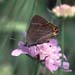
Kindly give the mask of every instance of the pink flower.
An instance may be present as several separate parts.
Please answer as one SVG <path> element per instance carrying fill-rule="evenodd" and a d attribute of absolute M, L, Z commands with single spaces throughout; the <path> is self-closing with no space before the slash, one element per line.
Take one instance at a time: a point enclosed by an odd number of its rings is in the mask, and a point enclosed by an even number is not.
<path fill-rule="evenodd" d="M 60 17 L 66 17 L 64 18 L 69 17 L 70 17 L 75 15 L 75 12 L 73 11 L 75 8 L 74 8 L 71 6 L 67 4 L 63 4 L 59 6 L 55 6 L 57 7 L 53 8 L 52 12 L 57 16 Z"/>
<path fill-rule="evenodd" d="M 68 60 L 67 59 L 65 55 L 63 54 L 61 53 L 61 49 L 59 45 L 58 47 L 58 43 L 56 39 L 50 39 L 50 41 L 46 43 L 39 44 L 32 46 L 28 46 L 30 47 L 25 46 L 25 45 L 21 40 L 18 44 L 19 48 L 12 51 L 11 55 L 16 56 L 18 56 L 22 54 L 30 55 L 32 57 L 37 58 L 39 54 L 39 60 L 43 60 L 44 61 L 40 63 L 44 63 L 45 66 L 53 73 L 53 72 L 58 70 L 60 68 L 64 69 L 63 70 L 68 72 L 72 70 L 69 70 L 69 62 L 64 62 Z M 63 65 L 62 64 L 62 58 L 61 60 L 62 54 L 63 56 L 63 60 L 64 58 Z"/>

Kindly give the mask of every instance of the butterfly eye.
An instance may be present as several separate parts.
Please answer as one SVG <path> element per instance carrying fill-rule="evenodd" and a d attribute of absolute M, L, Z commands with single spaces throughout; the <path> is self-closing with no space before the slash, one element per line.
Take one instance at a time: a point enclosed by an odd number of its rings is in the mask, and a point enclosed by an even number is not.
<path fill-rule="evenodd" d="M 57 28 L 57 27 L 55 27 L 54 29 L 56 32 Z"/>
<path fill-rule="evenodd" d="M 58 33 L 58 28 L 56 26 L 54 29 L 54 32 Z"/>

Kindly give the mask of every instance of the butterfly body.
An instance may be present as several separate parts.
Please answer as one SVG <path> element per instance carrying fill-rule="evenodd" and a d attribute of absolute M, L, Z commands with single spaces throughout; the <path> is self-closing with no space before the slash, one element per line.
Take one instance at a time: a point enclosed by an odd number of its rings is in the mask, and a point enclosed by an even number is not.
<path fill-rule="evenodd" d="M 27 40 L 27 44 L 30 45 L 40 44 L 46 42 L 52 37 L 56 35 L 57 35 L 58 30 L 57 26 L 53 25 L 52 23 L 48 23 L 43 17 L 36 15 L 32 18 L 30 25 L 30 26 L 27 32 L 27 38 L 26 36 Z"/>

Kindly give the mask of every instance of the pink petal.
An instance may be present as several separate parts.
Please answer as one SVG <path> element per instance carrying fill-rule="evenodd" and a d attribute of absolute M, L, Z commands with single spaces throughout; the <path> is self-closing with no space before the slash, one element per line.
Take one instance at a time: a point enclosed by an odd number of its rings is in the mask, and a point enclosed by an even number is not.
<path fill-rule="evenodd" d="M 12 51 L 11 55 L 14 56 L 18 56 L 22 54 L 23 53 L 21 49 L 16 49 Z"/>
<path fill-rule="evenodd" d="M 56 39 L 50 39 L 49 43 L 50 41 L 50 45 L 51 43 L 53 46 L 57 46 L 58 43 Z"/>
<path fill-rule="evenodd" d="M 63 68 L 64 72 L 71 72 L 73 70 L 69 69 L 69 62 L 63 62 Z"/>
<path fill-rule="evenodd" d="M 67 62 L 63 62 L 63 68 L 65 69 L 69 69 L 69 63 Z"/>

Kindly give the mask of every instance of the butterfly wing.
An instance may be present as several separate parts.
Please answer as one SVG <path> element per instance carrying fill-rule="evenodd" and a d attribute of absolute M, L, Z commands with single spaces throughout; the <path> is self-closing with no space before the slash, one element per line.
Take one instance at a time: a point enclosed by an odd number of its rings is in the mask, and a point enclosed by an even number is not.
<path fill-rule="evenodd" d="M 27 39 L 28 45 L 40 43 L 46 42 L 47 40 L 48 39 L 53 36 L 53 33 L 56 27 L 56 26 L 50 23 L 49 23 L 43 18 L 41 16 L 35 15 L 32 19 L 30 25 L 30 26 L 27 33 Z"/>
<path fill-rule="evenodd" d="M 58 32 L 58 27 L 52 24 L 53 23 L 48 23 L 47 26 L 51 29 L 48 30 L 46 34 L 37 40 L 38 44 L 40 42 L 41 43 L 49 41 L 51 37 L 56 36 Z M 49 31 L 49 32 L 48 33 L 48 31 Z"/>

